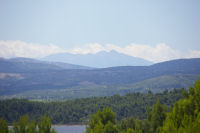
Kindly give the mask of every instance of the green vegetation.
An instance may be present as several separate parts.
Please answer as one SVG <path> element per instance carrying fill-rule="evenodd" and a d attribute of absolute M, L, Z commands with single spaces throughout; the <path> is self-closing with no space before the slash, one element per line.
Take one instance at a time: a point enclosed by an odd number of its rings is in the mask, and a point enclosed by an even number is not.
<path fill-rule="evenodd" d="M 194 86 L 194 88 L 191 87 L 188 92 L 185 92 L 185 98 L 182 100 L 177 101 L 173 107 L 172 111 L 167 114 L 167 117 L 165 121 L 164 120 L 164 125 L 162 129 L 162 132 L 165 133 L 175 132 L 176 133 L 181 133 L 185 132 L 190 133 L 199 133 L 200 131 L 200 91 L 200 79 L 198 79 Z"/>
<path fill-rule="evenodd" d="M 104 133 L 110 132 L 114 133 L 118 131 L 117 130 L 116 126 L 113 125 L 116 124 L 115 114 L 110 108 L 106 107 L 107 108 L 104 108 L 102 112 L 99 109 L 97 113 L 93 115 L 89 122 L 88 127 L 86 129 L 86 133 L 102 133 L 106 132 Z"/>
<path fill-rule="evenodd" d="M 146 119 L 140 120 L 137 118 L 131 117 L 124 119 L 117 123 L 116 124 L 116 120 L 115 113 L 109 108 L 104 108 L 101 113 L 101 111 L 99 111 L 95 114 L 92 116 L 86 129 L 86 133 L 199 133 L 200 131 L 200 77 L 196 82 L 193 89 L 192 86 L 188 91 L 184 90 L 184 99 L 178 100 L 173 106 L 173 108 L 168 111 L 167 107 L 161 104 L 159 100 L 157 100 L 157 103 L 153 106 L 151 110 L 147 109 L 146 113 L 147 117 Z"/>
<path fill-rule="evenodd" d="M 167 106 L 172 106 L 175 101 L 182 98 L 182 94 L 184 89 L 175 89 L 169 92 L 165 91 L 162 93 L 155 94 L 150 91 L 146 94 L 142 93 L 130 93 L 124 96 L 117 95 L 105 97 L 98 97 L 86 98 L 64 101 L 55 101 L 47 102 L 35 101 L 31 101 L 24 99 L 20 99 L 0 100 L 0 118 L 3 118 L 9 122 L 7 123 L 11 123 L 14 121 L 18 120 L 20 116 L 27 114 L 31 120 L 35 119 L 38 121 L 41 116 L 45 114 L 51 118 L 53 124 L 73 124 L 88 123 L 89 117 L 99 109 L 102 109 L 107 106 L 111 108 L 116 113 L 116 117 L 118 121 L 124 118 L 127 118 L 131 116 L 137 117 L 141 119 L 145 119 L 146 117 L 145 113 L 148 106 L 152 107 L 151 106 L 156 103 L 159 98 L 161 103 Z"/>
<path fill-rule="evenodd" d="M 32 122 L 29 118 L 28 115 L 23 115 L 25 116 L 20 117 L 18 121 L 13 123 L 13 127 L 9 130 L 7 122 L 3 119 L 0 119 L 0 133 L 57 133 L 54 128 L 52 129 L 50 118 L 49 118 L 46 116 L 45 115 L 41 117 L 38 123 L 37 124 L 36 120 L 32 120 Z"/>
<path fill-rule="evenodd" d="M 0 118 L 0 133 L 8 133 L 8 125 L 6 121 L 4 119 Z"/>
<path fill-rule="evenodd" d="M 175 89 L 171 92 L 165 91 L 161 94 L 154 94 L 150 91 L 146 94 L 134 93 L 123 96 L 116 95 L 111 97 L 95 98 L 80 99 L 62 102 L 36 102 L 25 100 L 14 99 L 1 101 L 0 106 L 1 108 L 0 113 L 5 119 L 9 121 L 8 117 L 9 118 L 15 118 L 19 117 L 18 121 L 13 123 L 13 127 L 11 131 L 8 130 L 8 124 L 4 119 L 0 118 L 0 133 L 9 133 L 7 132 L 16 133 L 57 133 L 54 129 L 51 128 L 51 123 L 50 118 L 45 115 L 41 116 L 42 112 L 39 111 L 44 111 L 47 115 L 52 116 L 54 123 L 61 121 L 66 122 L 67 119 L 69 123 L 74 122 L 85 122 L 88 124 L 86 128 L 86 133 L 199 133 L 200 131 L 200 77 L 193 86 L 188 90 L 181 89 L 179 90 Z M 96 106 L 101 108 L 96 111 L 94 110 Z M 95 114 L 91 115 L 91 110 L 95 111 Z M 181 94 L 183 94 L 183 99 L 179 99 Z M 16 121 L 16 119 L 12 119 L 10 120 Z M 89 121 L 85 121 L 89 118 L 90 117 Z M 174 102 L 175 104 L 171 106 Z M 130 107 L 135 106 L 132 108 Z M 27 114 L 29 115 L 22 115 Z"/>

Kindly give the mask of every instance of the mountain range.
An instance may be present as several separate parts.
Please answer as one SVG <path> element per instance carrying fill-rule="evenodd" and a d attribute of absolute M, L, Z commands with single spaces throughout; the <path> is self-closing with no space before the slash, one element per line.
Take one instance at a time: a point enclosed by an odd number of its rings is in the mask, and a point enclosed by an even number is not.
<path fill-rule="evenodd" d="M 23 58 L 6 59 L 0 58 L 0 98 L 23 97 L 33 99 L 67 99 L 84 97 L 99 96 L 106 96 L 116 94 L 125 94 L 129 92 L 147 92 L 150 90 L 153 92 L 161 92 L 166 89 L 170 90 L 174 88 L 187 88 L 191 86 L 194 82 L 200 75 L 200 58 L 186 59 L 182 59 L 163 62 L 147 66 L 123 66 L 104 68 L 92 68 L 88 67 L 62 63 L 58 63 L 37 60 L 33 59 Z"/>
<path fill-rule="evenodd" d="M 41 59 L 45 61 L 63 62 L 73 64 L 77 64 L 79 65 L 93 67 L 98 68 L 102 68 L 118 66 L 145 66 L 153 64 L 152 62 L 145 60 L 141 58 L 134 57 L 119 53 L 113 50 L 113 51 L 108 52 L 104 51 L 99 52 L 95 54 L 79 54 L 63 53 L 55 54 L 44 57 L 44 58 Z"/>
<path fill-rule="evenodd" d="M 85 66 L 76 65 L 67 63 L 59 62 L 51 62 L 36 60 L 36 59 L 17 57 L 19 58 L 14 58 L 8 59 L 0 58 L 0 72 L 30 72 L 37 71 L 35 72 L 42 71 L 60 70 L 65 69 L 92 69 L 92 68 Z"/>

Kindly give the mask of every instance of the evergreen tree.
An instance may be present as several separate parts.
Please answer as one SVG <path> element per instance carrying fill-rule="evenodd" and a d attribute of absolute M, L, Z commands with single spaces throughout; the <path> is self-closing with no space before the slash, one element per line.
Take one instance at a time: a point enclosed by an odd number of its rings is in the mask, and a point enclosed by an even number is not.
<path fill-rule="evenodd" d="M 20 118 L 18 122 L 14 122 L 13 125 L 13 133 L 27 133 L 27 127 L 29 119 L 28 115 L 25 115 L 21 117 Z"/>
<path fill-rule="evenodd" d="M 0 118 L 0 133 L 8 133 L 9 129 L 8 131 L 8 125 L 6 121 L 4 119 Z"/>
<path fill-rule="evenodd" d="M 114 124 L 110 121 L 107 121 L 109 122 L 105 125 L 104 129 L 104 133 L 118 133 L 118 130 Z"/>
<path fill-rule="evenodd" d="M 52 124 L 51 123 L 50 118 L 45 115 L 41 117 L 39 122 L 38 125 L 38 132 L 41 133 L 54 133 L 57 132 L 53 129 L 50 128 L 52 128 Z"/>
<path fill-rule="evenodd" d="M 157 102 L 153 107 L 151 114 L 150 122 L 151 122 L 153 130 L 153 132 L 155 132 L 157 128 L 162 126 L 164 121 L 166 117 L 166 107 L 165 109 L 164 105 L 161 104 L 159 100 L 157 100 Z"/>
<path fill-rule="evenodd" d="M 116 121 L 115 114 L 109 107 L 105 107 L 102 111 L 98 110 L 96 114 L 92 115 L 92 116 L 89 122 L 87 127 L 86 128 L 86 133 L 99 133 L 97 132 L 102 133 L 117 133 L 118 131 L 115 124 L 116 124 Z"/>
<path fill-rule="evenodd" d="M 37 133 L 37 124 L 35 120 L 32 121 L 28 123 L 27 133 Z"/>
<path fill-rule="evenodd" d="M 188 93 L 184 93 L 186 94 L 185 99 L 181 100 L 178 101 L 173 107 L 172 111 L 169 113 L 168 114 L 161 131 L 163 133 L 172 133 L 170 132 L 179 133 L 199 133 L 200 131 L 200 77 L 196 82 L 193 89 L 193 87 L 190 88 Z"/>
<path fill-rule="evenodd" d="M 54 128 L 53 130 L 51 127 L 51 123 L 50 118 L 49 118 L 46 116 L 42 116 L 40 119 L 39 123 L 37 125 L 36 120 L 30 121 L 28 115 L 23 115 L 25 116 L 20 117 L 20 119 L 16 122 L 13 123 L 13 127 L 11 131 L 11 133 L 57 133 Z M 2 133 L 4 133 L 3 131 Z"/>

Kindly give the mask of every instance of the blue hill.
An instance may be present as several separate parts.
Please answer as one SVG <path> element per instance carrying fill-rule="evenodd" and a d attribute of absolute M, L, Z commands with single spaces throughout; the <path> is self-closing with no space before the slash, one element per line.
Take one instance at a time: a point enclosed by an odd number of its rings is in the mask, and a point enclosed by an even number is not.
<path fill-rule="evenodd" d="M 115 51 L 106 52 L 105 51 L 94 54 L 72 54 L 68 53 L 54 54 L 46 57 L 41 60 L 50 61 L 63 62 L 73 64 L 98 68 L 102 68 L 118 66 L 145 66 L 153 64 L 152 62 L 139 58 L 134 57 L 119 53 Z"/>

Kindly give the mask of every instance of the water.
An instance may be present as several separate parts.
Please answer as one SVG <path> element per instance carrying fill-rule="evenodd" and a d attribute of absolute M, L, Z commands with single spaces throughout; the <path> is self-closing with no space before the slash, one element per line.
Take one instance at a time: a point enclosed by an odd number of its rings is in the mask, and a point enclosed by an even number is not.
<path fill-rule="evenodd" d="M 56 126 L 52 126 L 56 128 L 54 129 L 59 133 L 84 133 L 85 129 L 86 126 L 84 125 L 60 125 L 58 126 L 57 124 Z"/>

